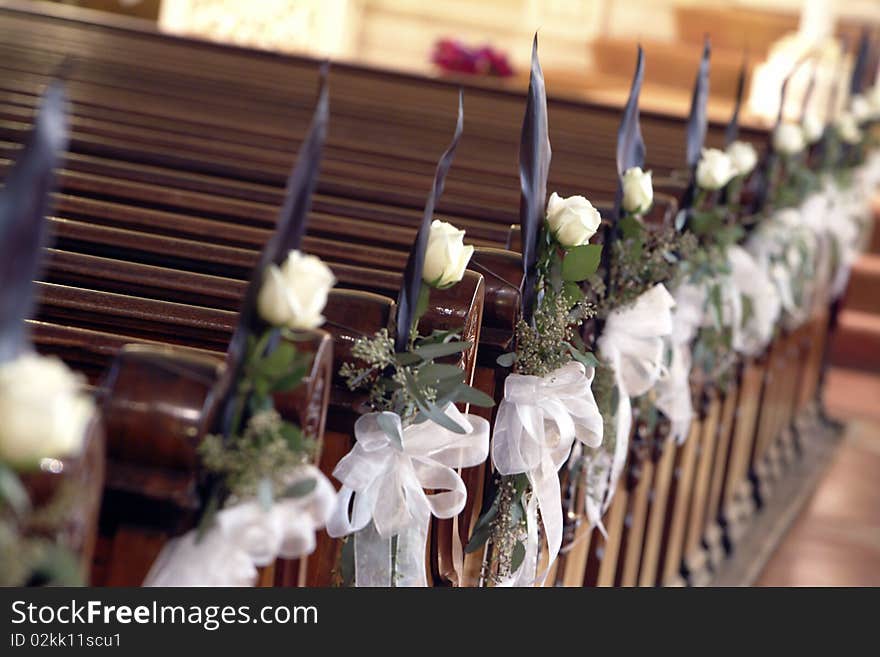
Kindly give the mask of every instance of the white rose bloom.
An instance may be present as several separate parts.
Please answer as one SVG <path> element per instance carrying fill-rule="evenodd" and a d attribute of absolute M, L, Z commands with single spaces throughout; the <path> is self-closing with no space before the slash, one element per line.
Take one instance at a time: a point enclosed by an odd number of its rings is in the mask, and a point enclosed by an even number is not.
<path fill-rule="evenodd" d="M 271 325 L 303 330 L 314 329 L 323 324 L 324 318 L 321 314 L 327 302 L 328 293 L 335 283 L 335 279 L 330 269 L 316 256 L 304 254 L 297 250 L 292 250 L 280 267 L 273 264 L 268 267 L 264 276 L 264 281 L 257 300 L 257 308 L 261 317 Z"/>
<path fill-rule="evenodd" d="M 724 187 L 736 173 L 732 160 L 723 150 L 713 148 L 703 150 L 701 158 L 697 166 L 696 178 L 699 187 L 710 190 L 716 190 Z"/>
<path fill-rule="evenodd" d="M 550 197 L 547 208 L 547 220 L 554 235 L 563 247 L 572 248 L 586 244 L 596 232 L 601 224 L 601 216 L 599 212 L 585 197 L 577 195 L 565 198 L 560 197 L 554 192 Z"/>
<path fill-rule="evenodd" d="M 623 193 L 623 208 L 630 213 L 644 213 L 649 209 L 653 201 L 652 172 L 644 171 L 639 167 L 631 167 L 624 172 L 622 181 Z"/>
<path fill-rule="evenodd" d="M 728 146 L 727 151 L 738 177 L 747 175 L 753 170 L 757 163 L 758 157 L 756 149 L 751 143 L 742 141 L 735 141 Z"/>
<path fill-rule="evenodd" d="M 425 257 L 423 272 L 423 281 L 433 287 L 442 289 L 449 287 L 459 282 L 463 277 L 474 250 L 472 245 L 465 246 L 463 241 L 466 231 L 458 229 L 450 223 L 434 220 L 431 225 Z"/>
<path fill-rule="evenodd" d="M 858 94 L 853 96 L 850 103 L 851 112 L 858 124 L 863 123 L 872 117 L 872 109 L 870 101 L 864 95 Z"/>
<path fill-rule="evenodd" d="M 0 460 L 20 467 L 33 467 L 43 458 L 61 458 L 78 453 L 82 446 L 88 426 L 95 413 L 94 401 L 83 391 L 81 378 L 73 372 L 59 359 L 28 353 L 0 366 Z"/>
<path fill-rule="evenodd" d="M 807 113 L 804 117 L 802 124 L 802 129 L 805 140 L 809 144 L 813 144 L 819 141 L 824 132 L 824 124 L 817 114 L 813 113 Z"/>
<path fill-rule="evenodd" d="M 857 144 L 861 139 L 861 132 L 856 119 L 852 113 L 846 112 L 842 112 L 835 121 L 835 127 L 842 141 L 848 144 Z"/>
<path fill-rule="evenodd" d="M 802 151 L 806 145 L 804 132 L 797 124 L 785 122 L 779 125 L 776 129 L 773 136 L 773 145 L 776 151 L 788 155 L 793 155 Z"/>

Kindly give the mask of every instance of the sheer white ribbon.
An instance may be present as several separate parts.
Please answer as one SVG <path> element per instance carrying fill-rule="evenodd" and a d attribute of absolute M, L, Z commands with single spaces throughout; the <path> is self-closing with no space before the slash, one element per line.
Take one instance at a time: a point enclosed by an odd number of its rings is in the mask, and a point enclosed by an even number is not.
<path fill-rule="evenodd" d="M 576 441 L 597 448 L 603 439 L 603 422 L 591 388 L 594 371 L 573 360 L 544 377 L 512 374 L 505 379 L 505 394 L 497 412 L 492 445 L 492 459 L 495 469 L 502 475 L 527 474 L 533 492 L 526 506 L 527 533 L 526 554 L 522 564 L 503 585 L 512 586 L 530 586 L 544 577 L 537 575 L 538 533 L 538 514 L 544 527 L 548 548 L 548 566 L 553 563 L 561 547 L 563 527 L 562 509 L 558 471 L 567 460 Z"/>
<path fill-rule="evenodd" d="M 489 422 L 477 416 L 461 414 L 453 404 L 443 411 L 466 432 L 454 433 L 429 420 L 403 429 L 399 415 L 390 412 L 365 414 L 358 419 L 354 428 L 356 445 L 337 465 L 333 474 L 343 485 L 337 495 L 336 508 L 327 526 L 328 533 L 335 538 L 354 533 L 355 582 L 358 587 L 385 586 L 427 586 L 425 555 L 431 515 L 441 518 L 452 518 L 463 510 L 466 499 L 466 487 L 455 469 L 477 465 L 487 458 L 489 446 Z M 392 538 L 397 536 L 396 560 L 392 569 Z M 428 495 L 424 489 L 440 491 Z M 401 439 L 392 438 L 386 428 Z"/>
<path fill-rule="evenodd" d="M 615 444 L 610 466 L 610 475 L 599 484 L 587 498 L 587 512 L 590 522 L 604 532 L 601 522 L 601 515 L 609 506 L 618 480 L 626 461 L 632 418 L 630 397 L 646 394 L 665 373 L 664 359 L 666 339 L 673 331 L 672 310 L 676 302 L 663 285 L 659 283 L 641 295 L 631 304 L 610 313 L 597 343 L 600 356 L 613 368 L 618 395 L 615 423 Z"/>
<path fill-rule="evenodd" d="M 313 489 L 305 495 L 278 499 L 268 508 L 258 501 L 248 501 L 232 505 L 218 512 L 214 523 L 200 538 L 197 530 L 192 530 L 165 545 L 147 575 L 143 586 L 254 586 L 257 576 L 257 567 L 269 565 L 277 558 L 295 559 L 311 553 L 316 547 L 315 532 L 325 524 L 333 510 L 336 493 L 326 477 L 315 466 L 305 465 L 296 469 L 285 483 L 290 486 L 311 480 L 315 482 Z"/>
<path fill-rule="evenodd" d="M 751 315 L 746 317 L 744 310 L 739 322 L 733 326 L 732 345 L 735 350 L 746 355 L 756 355 L 762 351 L 771 340 L 775 326 L 782 308 L 779 295 L 773 282 L 755 260 L 742 248 L 734 245 L 729 247 L 727 251 L 728 262 L 731 271 L 730 277 L 737 291 L 750 299 Z"/>
<path fill-rule="evenodd" d="M 707 298 L 705 287 L 691 284 L 681 284 L 676 289 L 673 296 L 675 303 L 672 313 L 673 323 L 672 333 L 664 338 L 665 345 L 669 358 L 669 364 L 655 385 L 657 396 L 655 401 L 656 407 L 669 419 L 671 426 L 671 434 L 678 444 L 682 444 L 688 435 L 693 416 L 693 408 L 689 377 L 692 365 L 691 344 L 700 326 L 704 323 Z"/>

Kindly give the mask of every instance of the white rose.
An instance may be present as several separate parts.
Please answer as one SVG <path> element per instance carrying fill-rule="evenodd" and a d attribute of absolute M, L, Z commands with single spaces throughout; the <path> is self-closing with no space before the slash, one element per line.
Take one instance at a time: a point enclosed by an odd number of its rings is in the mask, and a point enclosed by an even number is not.
<path fill-rule="evenodd" d="M 653 201 L 652 172 L 644 171 L 639 167 L 631 167 L 624 172 L 622 181 L 623 193 L 623 208 L 630 213 L 644 213 L 649 209 Z"/>
<path fill-rule="evenodd" d="M 33 467 L 43 458 L 61 458 L 78 453 L 82 446 L 88 426 L 95 412 L 93 400 L 83 391 L 81 379 L 59 359 L 27 353 L 0 367 L 0 460 L 21 467 Z"/>
<path fill-rule="evenodd" d="M 261 317 L 271 325 L 303 330 L 316 328 L 324 322 L 324 318 L 321 314 L 326 304 L 329 291 L 335 283 L 335 279 L 330 269 L 316 256 L 304 254 L 297 250 L 291 250 L 281 267 L 270 265 L 265 272 L 264 281 L 257 300 L 257 308 Z"/>
<path fill-rule="evenodd" d="M 726 153 L 730 158 L 737 176 L 743 176 L 747 175 L 753 170 L 757 163 L 758 157 L 756 149 L 751 143 L 742 141 L 735 141 L 728 146 Z"/>
<path fill-rule="evenodd" d="M 550 197 L 547 208 L 547 220 L 554 235 L 563 247 L 570 248 L 586 244 L 596 232 L 601 224 L 601 215 L 584 196 L 576 196 L 564 198 L 560 197 L 554 192 Z"/>
<path fill-rule="evenodd" d="M 697 167 L 696 178 L 699 187 L 710 190 L 716 190 L 725 186 L 736 173 L 732 160 L 725 152 L 715 148 L 703 149 L 702 155 Z"/>
<path fill-rule="evenodd" d="M 773 136 L 773 145 L 776 151 L 788 155 L 793 155 L 802 151 L 806 146 L 804 133 L 800 126 L 793 123 L 786 122 L 779 125 L 776 129 Z"/>
<path fill-rule="evenodd" d="M 861 124 L 871 118 L 872 112 L 871 104 L 868 99 L 864 95 L 858 94 L 852 97 L 850 106 L 852 115 L 853 115 L 857 123 Z"/>
<path fill-rule="evenodd" d="M 824 132 L 824 124 L 817 114 L 813 113 L 807 113 L 804 118 L 802 124 L 802 129 L 805 140 L 809 144 L 813 144 L 819 141 Z"/>
<path fill-rule="evenodd" d="M 431 225 L 426 251 L 422 278 L 424 282 L 433 287 L 441 289 L 449 287 L 459 282 L 463 277 L 474 250 L 472 245 L 465 246 L 463 240 L 466 233 L 447 222 L 434 220 Z"/>
<path fill-rule="evenodd" d="M 861 132 L 856 119 L 852 113 L 846 112 L 842 112 L 835 121 L 835 127 L 841 140 L 848 144 L 857 144 L 861 139 Z"/>

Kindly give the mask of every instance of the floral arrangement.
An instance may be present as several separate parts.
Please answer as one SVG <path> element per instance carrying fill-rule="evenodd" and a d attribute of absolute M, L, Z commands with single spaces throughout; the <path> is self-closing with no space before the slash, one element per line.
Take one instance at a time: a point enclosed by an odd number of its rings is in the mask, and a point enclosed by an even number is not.
<path fill-rule="evenodd" d="M 461 282 L 474 248 L 463 243 L 464 233 L 445 221 L 432 220 L 433 210 L 439 198 L 462 131 L 463 115 L 460 97 L 457 125 L 453 141 L 438 163 L 433 186 L 407 264 L 398 301 L 394 335 L 385 330 L 358 340 L 351 350 L 356 362 L 346 363 L 339 372 L 351 390 L 366 393 L 370 411 L 357 420 L 354 427 L 355 447 L 338 463 L 332 474 L 343 484 L 337 495 L 336 510 L 326 529 L 332 537 L 350 537 L 343 546 L 339 571 L 343 574 L 343 584 L 358 586 L 426 586 L 425 555 L 431 517 L 450 518 L 462 512 L 466 499 L 466 488 L 456 469 L 481 464 L 488 454 L 489 426 L 485 419 L 461 413 L 455 404 L 494 406 L 494 400 L 464 382 L 464 372 L 458 365 L 437 361 L 456 357 L 473 345 L 460 339 L 460 330 L 434 331 L 423 335 L 419 330 L 420 320 L 430 306 L 431 290 L 447 289 Z"/>
<path fill-rule="evenodd" d="M 37 277 L 46 228 L 45 216 L 48 210 L 54 171 L 66 146 L 68 136 L 64 91 L 55 83 L 45 91 L 34 129 L 8 176 L 0 196 L 0 263 L 0 346 L 0 482 L 0 586 L 73 585 L 83 584 L 83 567 L 69 531 L 70 520 L 78 515 L 77 504 L 87 504 L 80 490 L 66 477 L 66 469 L 82 452 L 97 411 L 80 378 L 58 359 L 35 354 L 27 337 L 24 320 L 30 315 L 33 298 L 32 281 Z M 29 482 L 42 476 L 53 476 L 57 483 L 48 499 L 34 499 Z"/>
<path fill-rule="evenodd" d="M 316 257 L 298 251 L 317 177 L 328 114 L 325 70 L 312 126 L 288 182 L 287 197 L 274 235 L 264 249 L 243 301 L 239 323 L 228 350 L 225 374 L 214 390 L 213 430 L 204 437 L 199 447 L 204 475 L 203 509 L 198 527 L 167 543 L 145 579 L 145 586 L 254 585 L 259 568 L 271 564 L 279 557 L 291 559 L 306 555 L 315 548 L 315 531 L 324 525 L 332 510 L 334 491 L 328 479 L 312 464 L 318 448 L 315 439 L 277 411 L 274 396 L 297 390 L 310 370 L 311 356 L 296 348 L 304 333 L 320 327 L 324 320 L 322 313 L 335 280 L 329 268 Z"/>
<path fill-rule="evenodd" d="M 538 572 L 539 522 L 546 539 L 549 563 L 553 562 L 561 547 L 563 523 L 558 471 L 566 463 L 576 442 L 595 447 L 602 442 L 603 424 L 591 388 L 596 359 L 583 342 L 578 328 L 596 312 L 584 297 L 579 284 L 593 275 L 599 266 L 603 247 L 588 242 L 601 226 L 600 213 L 582 196 L 562 198 L 554 193 L 545 205 L 550 153 L 544 80 L 537 57 L 537 37 L 534 42 L 528 100 L 520 147 L 521 215 L 523 250 L 522 318 L 517 325 L 514 351 L 499 357 L 499 366 L 513 368 L 506 379 L 504 397 L 497 411 L 493 435 L 492 462 L 498 476 L 491 485 L 481 514 L 465 551 L 487 550 L 482 579 L 485 585 L 526 586 L 543 580 L 544 573 Z"/>

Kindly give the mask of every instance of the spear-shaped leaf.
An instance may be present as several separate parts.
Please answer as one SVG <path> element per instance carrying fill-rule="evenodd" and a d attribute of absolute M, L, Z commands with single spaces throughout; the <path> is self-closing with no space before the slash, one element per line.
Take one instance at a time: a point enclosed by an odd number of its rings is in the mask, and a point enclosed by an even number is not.
<path fill-rule="evenodd" d="M 736 92 L 733 113 L 725 131 L 725 144 L 729 145 L 737 139 L 739 131 L 739 116 L 741 108 L 748 68 L 748 53 L 746 50 L 743 55 L 743 59 L 737 82 Z"/>
<path fill-rule="evenodd" d="M 865 27 L 861 34 L 851 77 L 850 84 L 850 92 L 852 96 L 861 93 L 864 87 L 870 52 L 870 32 L 869 28 Z"/>
<path fill-rule="evenodd" d="M 255 308 L 266 268 L 271 264 L 281 264 L 290 250 L 298 248 L 305 232 L 313 192 L 316 187 L 326 133 L 329 111 L 327 80 L 328 67 L 326 63 L 321 66 L 318 99 L 309 131 L 299 151 L 296 162 L 288 179 L 285 197 L 273 235 L 266 244 L 254 269 L 241 307 L 239 321 L 228 350 L 225 375 L 212 393 L 218 405 L 223 434 L 228 435 L 233 429 L 230 425 L 233 404 L 231 402 L 236 382 L 241 374 L 248 338 L 262 331 L 266 327 Z"/>
<path fill-rule="evenodd" d="M 524 321 L 530 321 L 533 313 L 536 294 L 538 242 L 545 215 L 547 186 L 551 158 L 545 86 L 537 51 L 538 41 L 535 33 L 531 58 L 531 69 L 526 110 L 522 126 L 519 159 L 519 167 L 521 191 L 520 208 L 520 219 L 524 276 L 522 294 L 522 309 Z"/>
<path fill-rule="evenodd" d="M 808 113 L 810 103 L 816 86 L 817 78 L 818 66 L 815 64 L 812 68 L 811 76 L 804 94 L 801 107 L 800 120 L 802 125 Z"/>
<path fill-rule="evenodd" d="M 397 330 L 395 341 L 396 352 L 404 352 L 408 346 L 412 324 L 415 317 L 422 280 L 425 254 L 435 207 L 443 191 L 447 174 L 452 164 L 457 146 L 463 130 L 463 95 L 460 90 L 459 97 L 457 123 L 452 141 L 438 162 L 435 172 L 432 189 L 427 199 L 421 224 L 412 246 L 404 273 L 402 284 L 399 294 L 396 320 Z"/>
<path fill-rule="evenodd" d="M 646 151 L 639 120 L 639 98 L 644 76 L 644 55 L 642 47 L 638 45 L 637 60 L 629 97 L 625 106 L 621 123 L 618 131 L 617 148 L 616 154 L 618 175 L 622 177 L 625 171 L 632 167 L 642 167 L 645 161 Z"/>
<path fill-rule="evenodd" d="M 0 198 L 0 364 L 15 358 L 26 345 L 25 320 L 33 308 L 33 281 L 38 275 L 41 251 L 47 240 L 47 227 L 45 216 L 49 209 L 56 168 L 68 141 L 68 125 L 65 107 L 66 100 L 63 85 L 55 81 L 46 90 L 33 128 L 24 147 L 7 177 Z"/>
<path fill-rule="evenodd" d="M 689 169 L 694 170 L 699 160 L 704 143 L 707 130 L 707 105 L 709 93 L 709 80 L 711 48 L 709 38 L 705 37 L 703 52 L 695 81 L 686 131 L 686 161 Z"/>

